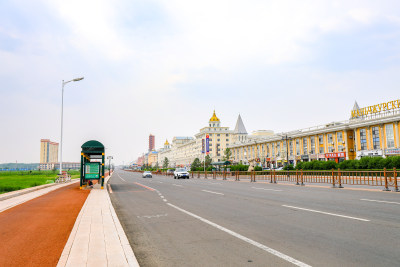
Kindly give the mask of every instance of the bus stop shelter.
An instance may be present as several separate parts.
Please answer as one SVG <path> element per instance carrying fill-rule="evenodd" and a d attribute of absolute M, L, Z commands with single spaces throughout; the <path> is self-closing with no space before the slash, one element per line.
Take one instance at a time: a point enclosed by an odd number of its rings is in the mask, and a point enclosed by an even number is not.
<path fill-rule="evenodd" d="M 91 140 L 84 143 L 81 147 L 81 160 L 80 183 L 81 190 L 85 184 L 86 185 L 91 180 L 97 180 L 101 185 L 101 189 L 105 188 L 104 187 L 105 159 L 105 149 L 103 144 L 95 140 Z"/>

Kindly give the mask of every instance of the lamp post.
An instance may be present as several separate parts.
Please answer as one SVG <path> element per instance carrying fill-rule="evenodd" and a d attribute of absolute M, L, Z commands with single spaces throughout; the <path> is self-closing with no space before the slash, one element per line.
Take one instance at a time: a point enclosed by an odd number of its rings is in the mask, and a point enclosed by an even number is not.
<path fill-rule="evenodd" d="M 287 171 L 287 176 L 289 179 L 289 164 L 288 153 L 289 155 L 288 150 L 289 152 L 288 144 L 288 140 L 291 140 L 292 138 L 287 136 L 287 133 L 283 138 L 282 136 L 282 140 L 285 140 L 286 142 L 286 157 L 287 163 L 286 161 Z"/>
<path fill-rule="evenodd" d="M 75 79 L 64 82 L 64 80 L 62 80 L 62 101 L 61 118 L 61 129 L 60 152 L 60 176 L 62 173 L 62 158 L 63 136 L 63 100 L 64 88 L 65 84 L 70 83 L 68 82 L 73 82 L 80 81 L 84 79 L 84 77 L 79 77 L 81 78 L 75 78 Z"/>
<path fill-rule="evenodd" d="M 109 176 L 111 173 L 111 159 L 113 159 L 113 157 L 112 156 L 108 156 L 107 158 L 109 161 Z"/>

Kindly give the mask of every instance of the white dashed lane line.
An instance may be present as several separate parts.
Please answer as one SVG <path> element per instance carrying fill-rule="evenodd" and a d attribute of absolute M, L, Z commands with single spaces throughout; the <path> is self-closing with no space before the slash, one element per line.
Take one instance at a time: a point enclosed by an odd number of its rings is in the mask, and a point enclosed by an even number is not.
<path fill-rule="evenodd" d="M 317 213 L 334 216 L 339 217 L 356 220 L 367 222 L 371 221 L 370 220 L 361 218 L 354 217 L 338 214 L 337 214 L 326 212 L 315 210 L 304 208 L 292 206 L 286 205 L 281 205 L 284 207 L 290 208 L 307 211 Z"/>
<path fill-rule="evenodd" d="M 225 195 L 222 193 L 212 191 L 204 190 L 203 190 L 201 191 L 206 192 L 220 195 Z"/>
<path fill-rule="evenodd" d="M 271 248 L 255 241 L 237 233 L 230 230 L 226 228 L 208 220 L 190 212 L 185 210 L 170 203 L 166 204 L 180 211 L 201 221 L 216 228 L 237 238 L 252 245 L 269 253 L 280 258 L 297 266 L 304 267 L 311 267 L 311 266 L 305 263 L 295 259 L 278 251 Z"/>
<path fill-rule="evenodd" d="M 387 201 L 377 200 L 365 199 L 361 199 L 359 200 L 364 201 L 376 202 L 380 203 L 395 204 L 400 205 L 400 202 L 395 202 Z"/>
<path fill-rule="evenodd" d="M 262 190 L 271 191 L 281 192 L 282 190 L 271 189 L 263 188 L 251 187 L 254 189 Z"/>
<path fill-rule="evenodd" d="M 173 184 L 174 186 L 183 187 L 182 185 Z"/>

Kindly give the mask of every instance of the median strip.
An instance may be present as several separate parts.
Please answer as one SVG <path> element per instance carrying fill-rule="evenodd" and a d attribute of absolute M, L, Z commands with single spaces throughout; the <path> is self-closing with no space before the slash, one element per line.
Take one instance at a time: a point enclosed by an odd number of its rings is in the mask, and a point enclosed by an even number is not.
<path fill-rule="evenodd" d="M 222 193 L 216 192 L 205 190 L 201 190 L 205 192 L 221 195 L 225 195 Z"/>
<path fill-rule="evenodd" d="M 371 221 L 366 219 L 354 217 L 338 214 L 337 214 L 326 212 L 315 210 L 309 209 L 298 207 L 286 205 L 282 205 L 282 206 L 290 208 L 302 210 L 307 211 L 318 213 L 324 214 L 327 215 L 335 216 L 345 218 L 356 220 L 368 222 Z"/>

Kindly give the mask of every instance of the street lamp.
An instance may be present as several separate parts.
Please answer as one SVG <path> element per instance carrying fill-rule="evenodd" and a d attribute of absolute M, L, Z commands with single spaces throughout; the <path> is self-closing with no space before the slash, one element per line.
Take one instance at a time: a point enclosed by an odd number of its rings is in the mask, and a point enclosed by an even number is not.
<path fill-rule="evenodd" d="M 113 157 L 112 156 L 108 156 L 107 159 L 109 159 L 109 176 L 111 173 L 111 159 L 113 159 Z"/>
<path fill-rule="evenodd" d="M 62 158 L 63 136 L 63 100 L 64 88 L 65 84 L 69 83 L 70 82 L 75 82 L 80 81 L 84 79 L 84 77 L 79 77 L 81 78 L 76 78 L 72 80 L 64 82 L 64 80 L 62 80 L 62 101 L 61 118 L 61 135 L 60 146 L 61 144 L 60 151 L 60 176 L 62 173 Z"/>
<path fill-rule="evenodd" d="M 286 157 L 287 155 L 286 160 L 287 172 L 287 176 L 289 179 L 289 164 L 288 153 L 289 155 L 288 151 L 289 153 L 288 144 L 288 140 L 291 140 L 292 138 L 287 136 L 287 134 L 281 138 L 283 139 L 281 140 L 285 140 L 286 142 Z"/>

